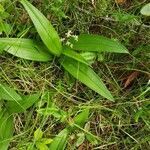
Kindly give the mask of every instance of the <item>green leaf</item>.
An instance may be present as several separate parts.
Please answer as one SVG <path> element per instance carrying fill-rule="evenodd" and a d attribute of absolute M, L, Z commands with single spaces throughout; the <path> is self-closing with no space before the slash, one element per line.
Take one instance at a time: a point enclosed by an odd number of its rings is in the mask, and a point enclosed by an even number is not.
<path fill-rule="evenodd" d="M 0 13 L 3 13 L 5 11 L 4 7 L 0 4 Z"/>
<path fill-rule="evenodd" d="M 40 140 L 43 144 L 47 145 L 51 143 L 52 143 L 53 140 L 49 138 L 43 138 Z"/>
<path fill-rule="evenodd" d="M 90 64 L 94 63 L 96 59 L 97 54 L 94 52 L 83 52 L 79 54 Z"/>
<path fill-rule="evenodd" d="M 0 38 L 0 48 L 2 48 L 9 53 L 15 56 L 29 60 L 45 62 L 45 61 L 49 61 L 51 60 L 51 56 L 48 52 L 46 47 L 43 45 L 36 44 L 35 42 L 29 39 L 10 38 Z"/>
<path fill-rule="evenodd" d="M 7 102 L 6 107 L 10 114 L 11 113 L 18 113 L 23 112 L 30 107 L 36 102 L 39 100 L 40 94 L 41 93 L 30 95 L 22 96 L 22 100 L 20 101 L 18 102 L 20 103 L 14 102 L 16 101 L 10 102 L 11 101 Z"/>
<path fill-rule="evenodd" d="M 37 141 L 41 139 L 42 139 L 43 135 L 43 133 L 41 129 L 39 127 L 34 133 L 34 139 Z"/>
<path fill-rule="evenodd" d="M 62 53 L 66 56 L 76 60 L 87 65 L 89 65 L 89 63 L 83 58 L 85 57 L 83 57 L 78 53 L 67 47 L 64 47 L 64 49 Z"/>
<path fill-rule="evenodd" d="M 100 141 L 99 137 L 97 138 L 98 137 L 94 135 L 89 132 L 90 130 L 90 122 L 87 122 L 84 128 L 85 132 L 86 131 L 85 135 L 87 140 L 93 145 L 97 145 Z"/>
<path fill-rule="evenodd" d="M 36 146 L 38 150 L 49 150 L 48 146 L 41 142 L 36 142 Z"/>
<path fill-rule="evenodd" d="M 138 21 L 137 18 L 137 16 L 132 14 L 127 13 L 123 11 L 122 12 L 118 11 L 120 12 L 116 12 L 112 14 L 112 17 L 117 21 L 123 23 L 135 23 L 133 22 Z"/>
<path fill-rule="evenodd" d="M 0 45 L 0 54 L 2 54 L 4 47 Z"/>
<path fill-rule="evenodd" d="M 10 25 L 5 22 L 0 22 L 0 32 L 5 32 L 6 35 L 9 35 L 11 30 L 11 25 Z"/>
<path fill-rule="evenodd" d="M 1 111 L 0 112 L 0 150 L 7 150 L 10 142 L 10 139 L 13 135 L 13 116 L 8 114 L 5 110 Z"/>
<path fill-rule="evenodd" d="M 80 36 L 79 34 L 78 41 L 74 40 L 71 39 L 71 43 L 73 44 L 73 49 L 83 51 L 89 51 L 106 52 L 123 53 L 128 53 L 127 49 L 121 44 L 117 41 L 115 41 L 111 39 L 101 36 L 97 35 L 83 34 L 81 34 Z"/>
<path fill-rule="evenodd" d="M 83 127 L 88 120 L 89 114 L 89 109 L 83 109 L 85 110 L 81 110 L 83 111 L 77 115 L 74 119 L 74 123 L 80 126 L 81 127 Z"/>
<path fill-rule="evenodd" d="M 22 99 L 18 93 L 17 95 L 17 92 L 13 89 L 6 85 L 0 83 L 0 99 L 7 100 L 8 101 L 12 101 L 17 103 L 22 100 Z"/>
<path fill-rule="evenodd" d="M 146 16 L 150 16 L 150 3 L 146 4 L 141 10 L 141 14 Z"/>
<path fill-rule="evenodd" d="M 54 138 L 52 143 L 50 145 L 49 149 L 52 150 L 64 150 L 66 146 L 67 142 L 67 137 L 68 139 L 69 132 L 67 128 L 64 129 Z"/>
<path fill-rule="evenodd" d="M 80 81 L 86 85 L 90 88 L 104 97 L 112 101 L 115 99 L 113 97 L 104 84 L 97 74 L 88 66 L 82 63 L 79 63 L 79 62 L 66 57 L 65 57 L 63 61 L 62 59 L 62 65 L 65 69 L 66 70 L 73 76 Z"/>
<path fill-rule="evenodd" d="M 64 111 L 60 109 L 55 106 L 51 106 L 53 107 L 44 108 L 40 108 L 42 109 L 37 110 L 38 113 L 43 115 L 46 116 L 44 115 L 48 116 L 46 115 L 52 115 L 56 118 L 62 121 L 63 122 L 66 118 L 67 115 L 65 111 L 64 113 Z"/>
<path fill-rule="evenodd" d="M 98 142 L 97 138 L 96 138 L 90 134 L 86 133 L 85 136 L 86 134 L 86 139 L 93 145 L 97 145 L 98 143 Z"/>
<path fill-rule="evenodd" d="M 84 133 L 81 133 L 77 134 L 78 138 L 76 142 L 76 146 L 78 147 L 84 142 L 85 138 L 85 134 Z"/>
<path fill-rule="evenodd" d="M 61 42 L 59 37 L 57 33 L 49 21 L 42 13 L 26 0 L 21 0 L 21 2 L 25 8 L 34 24 L 34 25 L 42 40 L 49 50 L 49 51 L 55 55 L 59 56 L 61 54 L 62 48 Z"/>
<path fill-rule="evenodd" d="M 26 143 L 27 147 L 27 150 L 37 150 L 36 146 L 35 148 L 35 143 L 28 142 L 30 143 Z"/>

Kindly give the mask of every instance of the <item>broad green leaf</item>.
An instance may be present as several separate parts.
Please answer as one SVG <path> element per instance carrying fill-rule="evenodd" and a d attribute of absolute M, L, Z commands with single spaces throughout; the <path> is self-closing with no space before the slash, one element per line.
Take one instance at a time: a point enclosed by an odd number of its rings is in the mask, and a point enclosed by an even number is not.
<path fill-rule="evenodd" d="M 13 116 L 9 115 L 5 110 L 1 111 L 0 112 L 0 150 L 7 150 L 10 142 L 10 139 L 13 135 Z"/>
<path fill-rule="evenodd" d="M 89 65 L 88 62 L 83 58 L 85 57 L 83 57 L 78 53 L 67 47 L 64 47 L 64 49 L 62 53 L 64 54 L 62 55 L 64 55 L 71 58 L 76 60 L 87 65 Z"/>
<path fill-rule="evenodd" d="M 43 45 L 44 46 L 35 43 L 35 42 L 29 39 L 10 38 L 0 38 L 0 48 L 2 48 L 9 53 L 15 56 L 29 60 L 38 61 L 44 62 L 47 61 L 51 60 L 52 57 L 51 56 L 48 52 L 46 47 Z"/>
<path fill-rule="evenodd" d="M 18 113 L 26 111 L 26 109 L 27 109 L 33 105 L 33 104 L 39 100 L 40 94 L 39 92 L 39 94 L 35 94 L 31 95 L 22 96 L 22 99 L 23 100 L 19 101 L 19 103 L 12 101 L 14 102 L 7 102 L 6 107 L 10 114 L 11 113 Z"/>
<path fill-rule="evenodd" d="M 80 126 L 81 127 L 83 127 L 88 120 L 89 114 L 89 109 L 84 109 L 83 111 L 82 109 L 82 113 L 81 111 L 76 117 L 75 115 L 74 122 L 74 123 Z"/>
<path fill-rule="evenodd" d="M 113 97 L 104 84 L 97 74 L 88 66 L 82 63 L 79 63 L 79 62 L 66 57 L 65 57 L 63 61 L 62 59 L 62 65 L 65 69 L 66 70 L 73 76 L 80 81 L 86 85 L 90 88 L 104 97 L 112 101 L 115 99 Z"/>
<path fill-rule="evenodd" d="M 0 99 L 7 100 L 8 101 L 12 101 L 17 103 L 22 100 L 22 99 L 18 93 L 17 95 L 17 92 L 13 89 L 6 85 L 0 83 Z"/>
<path fill-rule="evenodd" d="M 62 130 L 53 140 L 53 141 L 50 145 L 49 149 L 52 150 L 64 150 L 66 146 L 69 133 L 68 129 L 66 128 Z"/>
<path fill-rule="evenodd" d="M 96 59 L 97 54 L 94 52 L 83 52 L 79 54 L 90 64 L 94 63 Z"/>
<path fill-rule="evenodd" d="M 55 55 L 59 56 L 61 54 L 62 48 L 61 42 L 59 37 L 57 33 L 47 18 L 36 8 L 26 0 L 21 0 L 21 2 L 25 8 L 29 15 L 32 21 L 44 44 L 46 45 L 50 52 L 54 54 Z"/>
<path fill-rule="evenodd" d="M 141 10 L 141 14 L 146 16 L 150 16 L 150 3 L 146 4 Z"/>
<path fill-rule="evenodd" d="M 39 127 L 34 133 L 34 139 L 37 141 L 41 139 L 42 139 L 43 135 L 43 133 L 41 129 Z"/>
<path fill-rule="evenodd" d="M 70 39 L 72 40 L 70 41 L 73 45 L 73 49 L 83 51 L 89 51 L 106 52 L 123 53 L 128 53 L 127 49 L 121 44 L 117 41 L 115 41 L 111 39 L 101 36 L 97 35 L 83 34 L 81 34 L 80 36 L 79 34 L 78 41 Z"/>

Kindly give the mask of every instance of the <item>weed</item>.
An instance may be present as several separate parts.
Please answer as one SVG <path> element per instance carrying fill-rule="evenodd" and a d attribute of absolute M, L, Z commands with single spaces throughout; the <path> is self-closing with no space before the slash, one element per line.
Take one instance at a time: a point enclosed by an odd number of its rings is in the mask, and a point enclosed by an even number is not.
<path fill-rule="evenodd" d="M 122 3 L 118 3 L 111 1 L 100 0 L 96 1 L 81 0 L 77 1 L 72 0 L 56 1 L 40 1 L 31 1 L 52 23 L 59 34 L 64 40 L 61 44 L 63 48 L 62 53 L 59 58 L 54 56 L 42 42 L 26 12 L 22 7 L 19 2 L 13 1 L 4 1 L 0 4 L 4 7 L 3 12 L 8 13 L 7 20 L 2 17 L 2 22 L 10 25 L 12 29 L 8 32 L 2 31 L 1 37 L 7 37 L 0 42 L 0 50 L 2 53 L 0 56 L 0 93 L 0 109 L 1 107 L 0 124 L 0 141 L 9 149 L 17 149 L 21 150 L 28 149 L 43 149 L 49 147 L 52 149 L 130 149 L 149 149 L 149 86 L 149 44 L 150 40 L 149 35 L 149 18 L 140 14 L 140 9 L 146 4 L 145 1 L 122 1 Z M 104 100 L 102 96 L 86 87 L 62 69 L 62 64 L 71 62 L 80 62 L 81 68 L 85 67 L 88 63 L 88 68 L 92 68 L 103 81 L 115 99 L 115 102 Z M 96 51 L 83 51 L 91 47 L 98 50 L 102 47 L 96 46 L 96 39 L 105 38 L 102 36 L 95 36 L 87 34 L 79 34 L 82 33 L 94 33 L 106 36 L 114 40 L 107 39 L 109 42 L 118 39 L 128 48 L 131 55 L 127 55 L 111 53 L 104 51 L 100 53 Z M 88 47 L 81 47 L 81 43 L 89 37 Z M 134 72 L 139 74 L 132 80 L 130 79 Z M 5 53 L 4 49 L 12 53 L 13 55 Z M 69 42 L 70 47 L 67 49 L 65 44 Z M 68 57 L 69 62 L 66 62 L 63 57 Z M 79 35 L 77 42 L 74 34 Z M 89 45 L 93 38 L 94 45 Z M 68 38 L 66 32 L 71 33 Z M 128 80 L 129 83 L 127 87 L 125 86 Z M 73 75 L 79 79 L 77 74 Z M 76 67 L 75 63 L 71 66 Z M 21 38 L 30 38 L 25 40 Z M 8 38 L 9 37 L 18 37 L 16 38 Z M 20 59 L 16 57 L 25 58 Z M 12 131 L 14 132 L 12 137 Z"/>

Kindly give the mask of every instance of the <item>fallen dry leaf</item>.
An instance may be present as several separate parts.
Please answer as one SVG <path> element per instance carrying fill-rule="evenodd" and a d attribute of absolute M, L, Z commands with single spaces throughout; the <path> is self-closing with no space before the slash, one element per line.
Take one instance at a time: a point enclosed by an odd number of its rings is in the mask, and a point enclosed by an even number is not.
<path fill-rule="evenodd" d="M 124 88 L 127 88 L 135 78 L 138 78 L 136 77 L 140 74 L 139 73 L 138 71 L 135 71 L 128 76 L 126 82 L 125 80 Z"/>

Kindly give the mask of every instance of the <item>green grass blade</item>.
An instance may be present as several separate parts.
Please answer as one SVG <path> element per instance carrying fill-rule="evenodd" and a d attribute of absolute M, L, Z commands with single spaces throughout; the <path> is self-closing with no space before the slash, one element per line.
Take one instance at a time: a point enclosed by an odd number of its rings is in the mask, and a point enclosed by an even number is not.
<path fill-rule="evenodd" d="M 73 119 L 75 124 L 80 125 L 78 126 L 83 127 L 88 120 L 89 114 L 89 109 L 85 109 L 83 110 L 82 111 L 82 112 L 78 114 L 78 115 L 73 118 L 75 119 Z"/>
<path fill-rule="evenodd" d="M 50 61 L 52 58 L 50 54 L 48 53 L 47 48 L 43 45 L 44 46 L 35 43 L 33 40 L 27 39 L 11 38 L 0 38 L 0 47 L 3 47 L 4 50 L 13 55 L 24 59 L 30 60 L 43 62 Z"/>
<path fill-rule="evenodd" d="M 6 85 L 4 85 L 0 83 L 0 99 L 6 100 L 9 101 L 13 101 L 17 102 L 22 100 L 22 99 L 18 93 L 17 95 L 17 92 L 13 89 L 9 87 Z"/>
<path fill-rule="evenodd" d="M 39 100 L 40 94 L 34 94 L 32 95 L 22 96 L 22 100 L 18 102 L 20 103 L 19 104 L 14 101 L 13 102 L 11 101 L 7 102 L 6 107 L 10 114 L 11 113 L 19 113 L 23 112 L 30 107 Z"/>
<path fill-rule="evenodd" d="M 73 44 L 73 49 L 83 51 L 90 51 L 105 52 L 122 53 L 128 53 L 127 49 L 121 44 L 117 41 L 115 41 L 105 37 L 97 35 L 83 34 L 81 34 L 80 36 L 79 34 L 78 41 L 71 39 L 71 43 Z"/>
<path fill-rule="evenodd" d="M 22 108 L 24 110 L 25 110 L 24 107 L 19 103 L 22 101 L 22 97 L 13 89 L 11 88 L 7 85 L 1 84 L 0 82 L 0 100 L 3 100 L 10 101 L 10 102 L 18 104 L 18 106 Z"/>
<path fill-rule="evenodd" d="M 52 143 L 51 144 L 49 148 L 51 150 L 64 150 L 66 146 L 67 142 L 67 137 L 68 139 L 69 132 L 67 128 L 64 129 L 54 138 Z"/>
<path fill-rule="evenodd" d="M 65 69 L 66 70 L 73 76 L 80 81 L 86 85 L 90 88 L 104 97 L 112 101 L 115 99 L 113 97 L 104 84 L 97 74 L 88 66 L 82 63 L 79 63 L 79 62 L 69 58 L 65 57 L 63 61 L 62 59 L 62 65 Z"/>
<path fill-rule="evenodd" d="M 64 54 L 62 55 L 64 55 L 71 58 L 76 60 L 87 65 L 89 65 L 89 63 L 83 58 L 85 57 L 83 57 L 78 53 L 67 47 L 64 47 L 64 49 L 62 53 Z"/>
<path fill-rule="evenodd" d="M 31 19 L 34 24 L 34 25 L 42 40 L 49 50 L 49 51 L 55 55 L 59 56 L 61 54 L 62 48 L 60 39 L 57 33 L 49 21 L 42 13 L 26 0 L 21 0 L 21 2 L 25 8 L 29 15 Z"/>
<path fill-rule="evenodd" d="M 0 111 L 0 150 L 7 150 L 10 142 L 10 139 L 13 135 L 13 116 L 11 116 L 4 110 L 2 111 Z"/>

